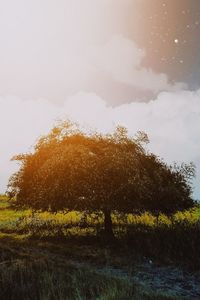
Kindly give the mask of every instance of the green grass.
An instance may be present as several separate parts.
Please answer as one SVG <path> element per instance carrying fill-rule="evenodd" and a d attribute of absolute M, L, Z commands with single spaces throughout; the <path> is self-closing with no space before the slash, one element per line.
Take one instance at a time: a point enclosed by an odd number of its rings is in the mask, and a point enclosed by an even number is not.
<path fill-rule="evenodd" d="M 11 207 L 11 205 L 8 200 L 6 196 L 0 196 L 0 226 L 8 222 L 15 222 L 19 218 L 23 216 L 26 216 L 30 214 L 30 211 L 18 211 Z"/>

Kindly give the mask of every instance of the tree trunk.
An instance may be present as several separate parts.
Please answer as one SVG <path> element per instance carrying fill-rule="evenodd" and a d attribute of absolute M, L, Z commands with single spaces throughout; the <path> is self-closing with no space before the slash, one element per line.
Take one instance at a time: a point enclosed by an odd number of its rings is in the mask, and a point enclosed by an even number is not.
<path fill-rule="evenodd" d="M 104 209 L 104 225 L 105 235 L 111 237 L 115 236 L 114 235 L 113 232 L 112 223 L 111 214 L 111 210 L 109 209 Z"/>

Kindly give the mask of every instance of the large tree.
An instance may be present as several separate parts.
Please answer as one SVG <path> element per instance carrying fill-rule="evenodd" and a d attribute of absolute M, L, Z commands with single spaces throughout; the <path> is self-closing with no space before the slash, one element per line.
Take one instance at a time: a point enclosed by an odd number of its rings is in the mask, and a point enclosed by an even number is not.
<path fill-rule="evenodd" d="M 111 212 L 115 211 L 127 213 L 146 210 L 153 212 L 173 213 L 174 211 L 188 208 L 192 206 L 191 189 L 188 183 L 188 174 L 193 173 L 193 168 L 188 166 L 187 172 L 183 172 L 183 168 L 173 168 L 167 165 L 154 155 L 147 152 L 143 146 L 148 140 L 146 135 L 140 132 L 135 138 L 129 137 L 125 128 L 118 127 L 113 134 L 105 135 L 95 133 L 87 134 L 79 130 L 77 126 L 68 122 L 64 122 L 57 126 L 47 135 L 41 138 L 36 145 L 33 152 L 25 155 L 19 155 L 13 158 L 21 162 L 21 169 L 10 178 L 8 189 L 11 196 L 15 198 L 16 205 L 28 207 L 38 210 L 47 210 L 55 212 L 62 210 L 75 210 L 91 212 L 102 211 L 104 215 L 105 231 L 107 235 L 112 235 L 112 227 Z"/>

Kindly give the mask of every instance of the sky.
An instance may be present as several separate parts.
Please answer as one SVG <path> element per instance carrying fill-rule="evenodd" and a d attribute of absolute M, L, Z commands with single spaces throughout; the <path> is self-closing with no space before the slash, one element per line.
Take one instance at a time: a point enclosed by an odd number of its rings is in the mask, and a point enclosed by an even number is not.
<path fill-rule="evenodd" d="M 48 132 L 58 120 L 67 118 L 104 132 L 111 131 L 119 124 L 127 127 L 131 135 L 142 129 L 149 135 L 150 140 L 149 149 L 161 157 L 169 163 L 193 161 L 197 168 L 197 176 L 194 182 L 194 197 L 200 199 L 200 71 L 200 0 L 53 0 L 0 0 L 0 130 L 0 192 L 4 192 L 10 175 L 19 167 L 9 160 L 14 154 L 27 152 L 31 150 L 38 137 Z"/>

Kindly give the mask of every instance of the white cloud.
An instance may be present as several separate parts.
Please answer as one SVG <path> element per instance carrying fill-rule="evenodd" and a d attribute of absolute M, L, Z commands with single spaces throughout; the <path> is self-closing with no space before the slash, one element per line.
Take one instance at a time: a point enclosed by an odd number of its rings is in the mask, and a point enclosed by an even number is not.
<path fill-rule="evenodd" d="M 32 97 L 33 98 L 45 97 L 57 103 L 59 99 L 63 100 L 68 96 L 83 89 L 88 90 L 95 90 L 95 87 L 91 88 L 91 80 L 94 81 L 95 73 L 90 59 L 88 60 L 87 52 L 91 45 L 99 45 L 104 43 L 114 34 L 125 30 L 126 19 L 127 11 L 132 1 L 128 0 L 56 0 L 36 0 L 32 1 L 22 0 L 10 0 L 6 1 L 0 1 L 0 38 L 1 42 L 0 53 L 0 93 L 6 95 L 15 95 L 26 98 Z M 136 3 L 134 3 L 134 13 L 136 10 Z M 105 81 L 102 73 L 101 78 Z"/>
<path fill-rule="evenodd" d="M 14 154 L 28 151 L 40 135 L 46 133 L 50 129 L 57 119 L 70 118 L 92 128 L 96 128 L 102 131 L 109 131 L 119 124 L 126 126 L 131 134 L 135 134 L 138 130 L 142 130 L 148 133 L 151 142 L 149 146 L 150 150 L 162 157 L 170 163 L 174 161 L 183 162 L 188 162 L 193 161 L 197 166 L 197 170 L 200 170 L 200 107 L 200 90 L 193 92 L 189 91 L 163 92 L 158 95 L 157 98 L 147 103 L 131 103 L 118 106 L 113 108 L 106 105 L 106 102 L 95 94 L 79 93 L 67 99 L 63 105 L 59 107 L 50 103 L 49 101 L 41 99 L 36 101 L 32 100 L 23 101 L 18 98 L 0 98 L 0 105 L 1 116 L 0 123 L 0 138 L 1 142 L 0 153 L 0 190 L 4 189 L 9 175 L 16 167 L 13 162 L 8 161 Z M 200 178 L 199 172 L 195 189 L 195 196 L 200 196 L 200 191 L 197 183 Z"/>
<path fill-rule="evenodd" d="M 153 70 L 142 67 L 142 62 L 145 56 L 145 52 L 144 49 L 140 49 L 134 42 L 134 41 L 119 35 L 117 36 L 113 36 L 109 42 L 102 46 L 93 48 L 93 53 L 89 56 L 93 58 L 93 63 L 96 67 L 98 69 L 104 72 L 106 71 L 112 75 L 113 79 L 117 81 L 140 89 L 146 91 L 147 90 L 157 93 L 163 90 L 179 90 L 187 87 L 184 83 L 176 83 L 174 84 L 170 83 L 168 78 L 166 74 L 156 74 Z"/>

